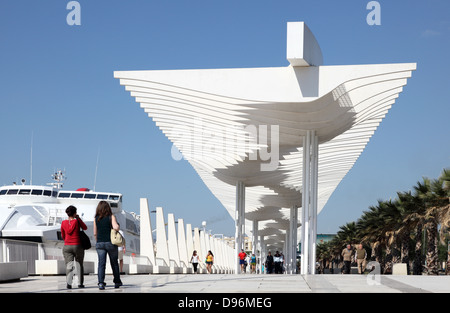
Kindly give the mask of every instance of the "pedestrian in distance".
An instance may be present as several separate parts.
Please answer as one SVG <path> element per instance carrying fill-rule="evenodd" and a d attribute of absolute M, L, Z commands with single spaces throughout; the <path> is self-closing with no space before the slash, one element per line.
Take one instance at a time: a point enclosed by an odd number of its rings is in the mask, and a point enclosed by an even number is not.
<path fill-rule="evenodd" d="M 343 273 L 346 274 L 350 274 L 352 258 L 353 256 L 353 251 L 350 244 L 348 244 L 346 248 L 343 249 L 341 254 L 343 257 L 344 264 L 343 269 Z"/>
<path fill-rule="evenodd" d="M 210 275 L 211 274 L 213 262 L 214 262 L 214 257 L 213 253 L 209 249 L 206 259 L 206 263 L 207 271 Z"/>
<path fill-rule="evenodd" d="M 266 262 L 267 274 L 272 274 L 273 272 L 274 263 L 274 259 L 270 251 L 269 251 L 267 256 L 266 258 Z"/>
<path fill-rule="evenodd" d="M 359 244 L 357 248 L 355 253 L 358 270 L 359 275 L 360 274 L 363 274 L 365 270 L 366 265 L 367 251 L 364 249 L 362 244 Z"/>
<path fill-rule="evenodd" d="M 84 288 L 84 267 L 83 265 L 85 252 L 81 244 L 80 235 L 80 228 L 87 231 L 87 227 L 77 213 L 76 207 L 72 206 L 67 207 L 65 212 L 68 216 L 68 219 L 63 221 L 61 225 L 61 235 L 64 241 L 63 253 L 66 269 L 66 285 L 67 289 L 72 289 L 72 282 L 74 271 L 77 273 L 79 282 L 78 287 L 80 288 Z"/>
<path fill-rule="evenodd" d="M 256 257 L 254 253 L 253 253 L 250 259 L 251 271 L 251 273 L 256 273 Z"/>
<path fill-rule="evenodd" d="M 274 262 L 275 270 L 275 274 L 281 274 L 282 272 L 282 257 L 278 250 L 275 254 L 274 257 Z"/>
<path fill-rule="evenodd" d="M 246 254 L 244 266 L 244 273 L 246 273 L 247 266 L 250 264 L 250 255 L 248 254 Z"/>
<path fill-rule="evenodd" d="M 197 268 L 198 270 L 199 257 L 196 250 L 194 250 L 192 255 L 191 258 L 190 262 L 191 262 L 193 266 L 194 274 L 197 274 L 198 272 Z"/>
<path fill-rule="evenodd" d="M 118 246 L 111 243 L 111 228 L 119 232 L 120 228 L 115 217 L 112 213 L 109 203 L 105 201 L 100 201 L 97 207 L 94 222 L 94 235 L 96 239 L 96 248 L 98 256 L 98 285 L 100 290 L 104 290 L 106 285 L 105 280 L 106 260 L 108 255 L 110 260 L 110 264 L 113 272 L 113 280 L 116 289 L 123 285 L 120 278 L 120 271 L 118 261 Z"/>
<path fill-rule="evenodd" d="M 241 251 L 238 255 L 239 259 L 239 263 L 241 268 L 241 273 L 245 273 L 245 262 L 246 254 L 242 248 Z"/>

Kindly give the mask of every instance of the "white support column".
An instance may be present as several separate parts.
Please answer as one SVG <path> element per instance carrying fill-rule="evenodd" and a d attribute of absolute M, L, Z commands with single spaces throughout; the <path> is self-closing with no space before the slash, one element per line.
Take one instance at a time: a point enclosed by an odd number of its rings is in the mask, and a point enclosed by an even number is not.
<path fill-rule="evenodd" d="M 316 252 L 317 225 L 317 200 L 318 192 L 317 194 L 318 184 L 318 136 L 316 136 L 314 131 L 312 132 L 311 143 L 311 185 L 310 189 L 311 195 L 310 220 L 310 256 L 310 268 L 309 272 L 313 275 L 315 274 Z"/>
<path fill-rule="evenodd" d="M 307 131 L 307 135 L 303 139 L 303 162 L 302 193 L 302 230 L 301 253 L 301 274 L 308 274 L 309 246 L 309 201 L 310 165 L 310 131 Z"/>
<path fill-rule="evenodd" d="M 167 242 L 169 254 L 169 260 L 175 263 L 173 266 L 178 267 L 180 266 L 180 262 L 179 251 L 176 232 L 174 214 L 170 213 L 168 215 L 168 240 Z"/>
<path fill-rule="evenodd" d="M 163 208 L 161 207 L 156 207 L 156 249 L 157 247 L 156 256 L 158 258 L 164 260 L 165 264 L 165 266 L 170 266 L 169 256 L 167 244 L 167 239 L 166 235 L 164 217 L 163 212 Z"/>
<path fill-rule="evenodd" d="M 290 212 L 290 233 L 288 251 L 289 258 L 290 272 L 291 274 L 296 273 L 296 260 L 297 242 L 298 214 L 298 209 L 295 205 L 291 207 Z"/>
<path fill-rule="evenodd" d="M 303 184 L 302 195 L 302 223 L 301 256 L 301 274 L 315 274 L 315 258 L 316 254 L 315 250 L 317 222 L 317 204 L 318 168 L 318 138 L 315 134 L 315 131 L 307 131 L 307 135 L 304 137 L 303 154 L 303 176 L 302 180 Z"/>
<path fill-rule="evenodd" d="M 293 214 L 293 220 L 292 239 L 292 244 L 291 249 L 293 257 L 293 273 L 296 274 L 297 272 L 297 265 L 296 261 L 297 257 L 298 237 L 297 238 L 298 228 L 298 207 L 294 205 L 292 208 Z"/>
<path fill-rule="evenodd" d="M 236 185 L 236 200 L 235 223 L 236 227 L 235 238 L 235 268 L 236 274 L 240 274 L 240 268 L 238 255 L 244 247 L 245 223 L 245 186 L 243 182 L 239 181 Z"/>
<path fill-rule="evenodd" d="M 201 231 L 200 234 L 200 242 L 201 252 L 199 253 L 202 259 L 201 260 L 203 263 L 205 260 L 207 255 L 206 240 L 206 236 L 205 231 Z"/>
<path fill-rule="evenodd" d="M 267 254 L 266 248 L 264 240 L 264 236 L 261 235 L 260 238 L 259 243 L 260 241 L 260 248 L 261 254 L 260 252 L 259 269 L 261 274 L 264 274 L 265 270 L 265 262 Z M 264 271 L 263 268 L 263 264 L 264 266 Z"/>
<path fill-rule="evenodd" d="M 155 258 L 153 243 L 154 243 L 151 222 L 150 214 L 148 204 L 148 200 L 145 198 L 141 198 L 140 201 L 140 255 L 148 257 L 149 260 L 152 266 L 156 265 Z"/>
<path fill-rule="evenodd" d="M 252 235 L 252 253 L 256 254 L 255 255 L 255 256 L 257 255 L 258 241 L 258 222 L 257 220 L 253 220 L 252 224 L 253 228 Z"/>
<path fill-rule="evenodd" d="M 178 219 L 178 243 L 179 255 L 180 261 L 185 264 L 180 264 L 180 266 L 183 266 L 187 268 L 189 267 L 189 259 L 187 247 L 186 242 L 187 244 L 185 233 L 184 223 L 183 219 Z"/>
<path fill-rule="evenodd" d="M 290 229 L 287 229 L 285 235 L 285 239 L 283 247 L 283 253 L 284 259 L 283 257 L 284 267 L 284 274 L 289 274 L 290 272 L 290 253 L 289 249 L 290 245 Z"/>
<path fill-rule="evenodd" d="M 194 228 L 194 235 L 193 246 L 194 250 L 196 250 L 198 255 L 199 255 L 200 260 L 204 260 L 202 258 L 206 257 L 206 255 L 203 255 L 202 249 L 201 248 L 200 237 L 200 233 L 199 228 Z"/>
<path fill-rule="evenodd" d="M 190 224 L 186 224 L 186 242 L 187 252 L 188 262 L 190 262 L 190 260 L 194 250 L 194 245 L 192 229 L 192 225 Z M 189 265 L 189 263 L 187 264 Z"/>

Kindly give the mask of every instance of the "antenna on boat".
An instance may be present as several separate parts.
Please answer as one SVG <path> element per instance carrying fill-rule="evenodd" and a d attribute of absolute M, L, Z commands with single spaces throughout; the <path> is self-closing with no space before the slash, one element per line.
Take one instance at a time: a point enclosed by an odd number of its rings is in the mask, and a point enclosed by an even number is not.
<path fill-rule="evenodd" d="M 30 162 L 30 185 L 32 185 L 32 177 L 33 179 L 32 171 L 33 155 L 33 136 L 34 132 L 32 130 L 31 137 L 31 141 Z"/>
<path fill-rule="evenodd" d="M 64 169 L 64 173 L 62 170 L 58 170 L 51 176 L 54 181 L 53 183 L 48 183 L 48 185 L 52 186 L 57 189 L 62 189 L 64 182 L 62 181 L 66 180 L 65 171 Z"/>
<path fill-rule="evenodd" d="M 98 168 L 99 156 L 100 152 L 100 148 L 98 148 L 97 160 L 96 165 L 95 173 L 94 182 L 94 186 L 93 190 L 95 193 L 96 187 L 97 174 Z"/>

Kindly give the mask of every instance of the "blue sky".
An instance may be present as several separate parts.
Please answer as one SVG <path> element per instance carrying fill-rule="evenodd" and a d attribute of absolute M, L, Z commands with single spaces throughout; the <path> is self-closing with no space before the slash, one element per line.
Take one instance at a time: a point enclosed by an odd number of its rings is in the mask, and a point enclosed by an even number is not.
<path fill-rule="evenodd" d="M 450 164 L 450 112 L 448 99 L 450 64 L 450 2 L 446 0 L 416 1 L 381 1 L 381 26 L 369 26 L 366 22 L 368 0 L 328 1 L 207 0 L 127 1 L 81 0 L 81 26 L 69 26 L 66 22 L 68 0 L 31 1 L 1 0 L 0 6 L 0 132 L 2 140 L 0 158 L 0 185 L 30 177 L 30 145 L 33 132 L 33 184 L 49 183 L 53 169 L 65 168 L 68 178 L 64 189 L 93 188 L 97 156 L 100 150 L 96 190 L 123 192 L 125 208 L 130 211 L 139 211 L 139 197 L 147 197 L 152 207 L 159 206 L 196 227 L 205 219 L 213 233 L 234 234 L 234 222 L 220 203 L 209 191 L 187 161 L 174 161 L 170 155 L 171 144 L 113 76 L 114 70 L 138 70 L 204 68 L 265 67 L 287 66 L 286 53 L 286 23 L 290 21 L 305 21 L 321 45 L 325 65 L 418 62 L 418 69 L 352 169 L 342 181 L 319 216 L 318 232 L 335 233 L 341 225 L 357 219 L 363 211 L 380 199 L 395 197 L 397 191 L 407 191 L 424 176 L 435 178 Z"/>

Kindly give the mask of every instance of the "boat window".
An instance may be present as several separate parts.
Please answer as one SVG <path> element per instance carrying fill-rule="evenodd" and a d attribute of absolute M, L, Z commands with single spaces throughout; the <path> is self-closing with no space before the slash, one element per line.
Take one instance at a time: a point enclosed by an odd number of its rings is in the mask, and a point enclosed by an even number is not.
<path fill-rule="evenodd" d="M 20 195 L 29 195 L 31 193 L 31 189 L 20 189 L 19 192 Z"/>
<path fill-rule="evenodd" d="M 138 233 L 135 223 L 131 220 L 127 218 L 126 221 L 126 229 L 127 229 L 135 233 Z"/>
<path fill-rule="evenodd" d="M 84 196 L 84 198 L 89 199 L 94 199 L 96 198 L 96 194 L 88 193 L 87 192 Z"/>
<path fill-rule="evenodd" d="M 44 196 L 51 196 L 52 193 L 51 190 L 44 190 L 43 192 Z"/>
<path fill-rule="evenodd" d="M 34 195 L 42 195 L 43 191 L 44 190 L 32 190 L 31 194 Z"/>
<path fill-rule="evenodd" d="M 71 198 L 83 198 L 84 194 L 82 193 L 72 193 Z"/>
<path fill-rule="evenodd" d="M 59 198 L 68 198 L 70 197 L 70 193 L 60 192 L 58 195 Z"/>
<path fill-rule="evenodd" d="M 0 193 L 0 195 L 5 195 L 7 192 L 6 188 L 5 190 L 1 190 Z"/>
<path fill-rule="evenodd" d="M 115 201 L 119 200 L 119 196 L 117 195 L 109 195 L 109 200 L 111 200 Z"/>
<path fill-rule="evenodd" d="M 58 192 L 56 191 L 52 191 L 52 197 L 57 197 L 58 196 Z"/>
<path fill-rule="evenodd" d="M 11 189 L 9 190 L 8 190 L 7 194 L 9 195 L 13 195 L 18 193 L 18 189 Z"/>
<path fill-rule="evenodd" d="M 98 194 L 97 197 L 97 199 L 101 199 L 104 200 L 108 199 L 108 195 L 106 194 Z"/>

